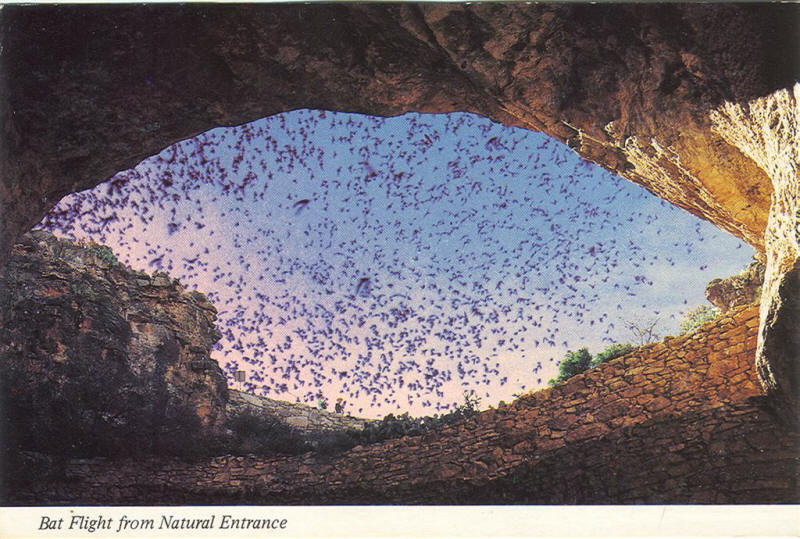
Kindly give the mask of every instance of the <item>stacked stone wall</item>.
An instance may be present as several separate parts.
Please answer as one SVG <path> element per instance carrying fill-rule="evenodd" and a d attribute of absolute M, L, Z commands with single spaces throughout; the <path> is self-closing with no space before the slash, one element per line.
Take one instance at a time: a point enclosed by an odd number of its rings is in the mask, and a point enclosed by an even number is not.
<path fill-rule="evenodd" d="M 777 423 L 758 385 L 754 370 L 758 307 L 742 307 L 690 334 L 642 348 L 558 385 L 521 398 L 506 407 L 485 411 L 470 419 L 421 436 L 407 437 L 356 448 L 335 456 L 309 454 L 285 458 L 227 456 L 202 461 L 154 460 L 145 462 L 69 461 L 60 480 L 39 483 L 21 496 L 19 502 L 107 504 L 198 503 L 323 504 L 359 503 L 442 504 L 528 503 L 547 504 L 668 503 L 757 503 L 798 502 L 797 436 Z"/>

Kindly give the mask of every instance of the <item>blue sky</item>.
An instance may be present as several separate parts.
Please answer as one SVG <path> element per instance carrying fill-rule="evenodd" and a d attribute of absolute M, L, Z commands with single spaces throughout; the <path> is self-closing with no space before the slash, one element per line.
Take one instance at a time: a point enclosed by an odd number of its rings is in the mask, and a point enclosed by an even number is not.
<path fill-rule="evenodd" d="M 109 244 L 123 262 L 148 272 L 163 269 L 192 289 L 207 293 L 217 306 L 223 337 L 213 355 L 229 374 L 241 368 L 249 373 L 245 389 L 272 397 L 313 403 L 321 394 L 331 402 L 342 396 L 353 414 L 378 417 L 390 412 L 437 413 L 463 401 L 463 391 L 474 391 L 486 406 L 547 384 L 565 352 L 586 346 L 595 353 L 611 343 L 632 340 L 622 321 L 659 319 L 660 334 L 676 333 L 681 313 L 703 302 L 706 282 L 738 272 L 749 262 L 754 251 L 737 239 L 585 161 L 567 147 L 540 134 L 499 125 L 471 114 L 429 115 L 410 114 L 390 119 L 317 111 L 293 111 L 234 128 L 220 128 L 175 145 L 97 188 L 66 197 L 42 224 L 63 235 L 89 238 Z"/>

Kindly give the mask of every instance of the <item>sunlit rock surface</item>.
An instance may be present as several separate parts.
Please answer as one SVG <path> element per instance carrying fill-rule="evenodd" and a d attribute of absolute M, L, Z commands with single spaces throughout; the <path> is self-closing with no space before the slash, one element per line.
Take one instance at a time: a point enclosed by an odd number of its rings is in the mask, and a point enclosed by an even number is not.
<path fill-rule="evenodd" d="M 752 159 L 769 177 L 773 185 L 773 193 L 768 223 L 765 233 L 766 265 L 760 312 L 761 320 L 756 361 L 761 379 L 770 394 L 781 404 L 780 409 L 786 421 L 797 422 L 798 395 L 800 391 L 800 360 L 800 82 L 789 89 L 783 89 L 743 105 L 728 103 L 713 112 L 714 130 Z"/>
<path fill-rule="evenodd" d="M 726 314 L 736 307 L 759 303 L 761 295 L 761 289 L 764 279 L 765 265 L 758 261 L 753 261 L 739 274 L 722 279 L 713 279 L 706 288 L 706 297 L 710 303 L 719 309 L 722 314 Z"/>

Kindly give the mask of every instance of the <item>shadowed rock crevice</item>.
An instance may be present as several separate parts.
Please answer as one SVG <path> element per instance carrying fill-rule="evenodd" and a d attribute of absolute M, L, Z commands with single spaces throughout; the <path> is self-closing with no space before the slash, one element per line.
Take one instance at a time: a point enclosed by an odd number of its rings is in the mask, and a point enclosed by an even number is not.
<path fill-rule="evenodd" d="M 761 361 L 757 364 L 760 378 L 771 382 L 768 386 L 769 394 L 776 399 L 774 407 L 785 422 L 796 426 L 798 422 L 797 411 L 797 390 L 800 386 L 800 321 L 800 258 L 793 267 L 782 276 L 775 299 L 770 305 L 763 322 L 764 328 Z"/>

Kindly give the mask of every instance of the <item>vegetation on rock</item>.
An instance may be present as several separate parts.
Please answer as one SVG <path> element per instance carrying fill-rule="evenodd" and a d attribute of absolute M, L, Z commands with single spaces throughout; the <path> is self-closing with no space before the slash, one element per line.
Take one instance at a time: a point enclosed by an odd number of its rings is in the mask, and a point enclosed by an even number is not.
<path fill-rule="evenodd" d="M 93 244 L 88 247 L 88 251 L 108 265 L 113 266 L 120 265 L 119 261 L 116 257 L 113 251 L 110 247 L 102 245 L 97 244 Z"/>
<path fill-rule="evenodd" d="M 636 349 L 636 347 L 629 343 L 616 343 L 609 346 L 595 356 L 592 360 L 590 366 L 594 367 L 601 364 L 626 354 Z"/>
<path fill-rule="evenodd" d="M 559 365 L 559 376 L 549 382 L 552 386 L 583 372 L 589 368 L 593 357 L 587 348 L 582 348 L 575 352 L 568 352 Z"/>
<path fill-rule="evenodd" d="M 713 320 L 718 317 L 721 313 L 720 309 L 709 305 L 701 305 L 691 310 L 686 313 L 683 320 L 680 325 L 680 334 L 684 334 L 692 332 L 704 324 Z"/>
<path fill-rule="evenodd" d="M 549 381 L 551 386 L 561 383 L 576 375 L 601 364 L 626 354 L 636 349 L 636 347 L 628 343 L 621 344 L 617 343 L 609 346 L 599 353 L 593 358 L 587 348 L 582 348 L 575 352 L 568 352 L 565 357 L 559 365 L 559 376 Z"/>
<path fill-rule="evenodd" d="M 707 300 L 724 314 L 739 306 L 757 303 L 760 301 L 766 266 L 758 260 L 754 260 L 738 274 L 722 279 L 713 279 L 707 286 L 705 293 Z"/>
<path fill-rule="evenodd" d="M 233 454 L 286 454 L 290 455 L 303 453 L 311 449 L 305 436 L 299 431 L 276 418 L 248 411 L 244 411 L 230 419 L 228 426 L 231 431 L 224 451 Z"/>

